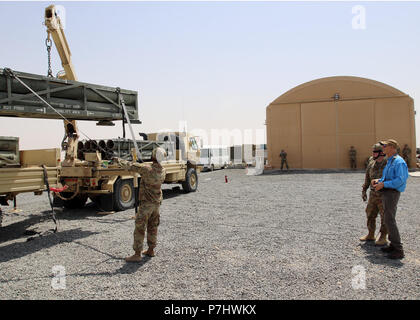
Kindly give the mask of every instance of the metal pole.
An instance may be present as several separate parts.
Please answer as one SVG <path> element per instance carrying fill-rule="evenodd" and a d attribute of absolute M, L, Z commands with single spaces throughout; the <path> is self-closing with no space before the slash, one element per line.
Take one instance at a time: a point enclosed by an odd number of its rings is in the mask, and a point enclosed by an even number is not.
<path fill-rule="evenodd" d="M 141 155 L 135 138 L 134 132 L 132 128 L 131 124 L 125 105 L 124 99 L 120 96 L 121 105 L 122 105 L 124 111 L 125 117 L 127 121 L 132 137 L 133 142 L 136 150 L 137 156 L 140 161 L 142 161 Z"/>

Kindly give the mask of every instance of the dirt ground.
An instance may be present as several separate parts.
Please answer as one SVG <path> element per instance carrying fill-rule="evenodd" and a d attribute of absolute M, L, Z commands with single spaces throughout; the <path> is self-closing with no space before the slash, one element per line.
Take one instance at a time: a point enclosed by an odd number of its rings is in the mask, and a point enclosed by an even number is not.
<path fill-rule="evenodd" d="M 83 210 L 56 210 L 60 225 L 57 234 L 49 231 L 54 227 L 46 194 L 39 196 L 20 194 L 17 199 L 21 213 L 11 213 L 10 208 L 4 207 L 5 215 L 0 233 L 0 299 L 420 299 L 420 243 L 419 234 L 420 220 L 419 203 L 420 177 L 409 177 L 406 191 L 401 196 L 398 208 L 397 219 L 406 256 L 402 261 L 388 260 L 373 243 L 362 243 L 357 239 L 366 233 L 365 203 L 361 200 L 361 188 L 364 178 L 363 172 L 321 173 L 293 172 L 249 177 L 244 169 L 226 169 L 200 174 L 198 192 L 186 194 L 169 186 L 165 186 L 158 240 L 157 255 L 136 264 L 125 263 L 123 258 L 131 253 L 134 209 L 105 215 L 90 201 Z"/>

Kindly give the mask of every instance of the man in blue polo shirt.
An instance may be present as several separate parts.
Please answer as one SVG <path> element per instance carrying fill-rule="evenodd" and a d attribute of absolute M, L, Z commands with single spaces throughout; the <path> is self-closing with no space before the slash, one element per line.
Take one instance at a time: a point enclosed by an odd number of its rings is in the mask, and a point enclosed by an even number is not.
<path fill-rule="evenodd" d="M 379 142 L 383 147 L 384 152 L 388 158 L 387 164 L 383 170 L 382 178 L 378 179 L 372 180 L 372 186 L 374 186 L 376 191 L 382 190 L 382 199 L 384 210 L 384 218 L 386 226 L 388 230 L 388 237 L 390 241 L 390 246 L 380 249 L 384 252 L 389 253 L 388 257 L 392 259 L 402 259 L 404 256 L 403 246 L 402 245 L 400 236 L 396 222 L 396 216 L 397 206 L 401 193 L 406 189 L 406 181 L 408 177 L 408 170 L 406 162 L 398 155 L 397 150 L 399 147 L 398 141 L 391 139 Z"/>

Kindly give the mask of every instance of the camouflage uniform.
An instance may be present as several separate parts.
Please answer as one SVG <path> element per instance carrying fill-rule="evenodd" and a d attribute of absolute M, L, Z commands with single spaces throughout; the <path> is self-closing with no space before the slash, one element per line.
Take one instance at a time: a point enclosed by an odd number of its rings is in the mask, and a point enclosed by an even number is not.
<path fill-rule="evenodd" d="M 153 164 L 141 164 L 135 163 L 128 166 L 129 170 L 140 174 L 141 177 L 139 189 L 139 196 L 140 204 L 138 212 L 135 219 L 134 241 L 133 246 L 134 251 L 142 252 L 142 250 L 146 229 L 147 231 L 147 241 L 149 249 L 155 249 L 157 242 L 157 236 L 158 226 L 160 222 L 160 215 L 159 211 L 161 203 L 163 199 L 161 186 L 165 179 L 166 175 L 166 171 L 158 162 L 153 162 Z"/>
<path fill-rule="evenodd" d="M 283 150 L 282 150 L 279 156 L 281 157 L 281 170 L 283 170 L 284 163 L 285 164 L 288 171 L 289 167 L 287 161 L 287 153 Z"/>
<path fill-rule="evenodd" d="M 368 203 L 366 208 L 367 222 L 368 231 L 374 233 L 376 228 L 376 218 L 379 211 L 381 219 L 380 233 L 386 235 L 387 231 L 384 221 L 384 210 L 383 208 L 381 192 L 370 188 L 369 198 Z M 367 190 L 370 186 L 372 180 L 376 179 L 380 179 L 382 176 L 382 172 L 386 165 L 387 162 L 385 158 L 381 162 L 375 161 L 371 156 L 368 166 L 366 170 L 365 181 L 363 185 L 362 193 L 365 194 Z"/>
<path fill-rule="evenodd" d="M 367 169 L 369 163 L 372 159 L 372 157 L 367 157 L 369 158 L 366 158 L 364 165 L 365 169 Z"/>
<path fill-rule="evenodd" d="M 405 146 L 402 151 L 402 156 L 407 165 L 408 169 L 410 166 L 411 150 L 408 146 L 409 145 L 405 145 Z"/>
<path fill-rule="evenodd" d="M 356 149 L 353 148 L 355 147 L 351 147 L 349 151 L 350 165 L 351 169 L 356 169 L 357 165 L 356 164 L 356 153 L 357 155 Z"/>

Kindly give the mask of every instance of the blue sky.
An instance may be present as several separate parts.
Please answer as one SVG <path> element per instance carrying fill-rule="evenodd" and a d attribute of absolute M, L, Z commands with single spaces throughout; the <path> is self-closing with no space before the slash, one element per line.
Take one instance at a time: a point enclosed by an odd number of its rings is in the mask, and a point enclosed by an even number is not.
<path fill-rule="evenodd" d="M 288 90 L 302 83 L 326 76 L 349 75 L 364 77 L 387 83 L 408 94 L 416 100 L 420 98 L 420 23 L 420 2 L 300 2 L 296 3 L 284 2 L 53 2 L 66 8 L 66 35 L 70 45 L 74 65 L 80 81 L 119 87 L 140 91 L 140 117 L 144 124 L 135 126 L 135 131 L 152 132 L 163 128 L 177 129 L 179 120 L 186 120 L 190 129 L 200 128 L 208 131 L 214 129 L 265 130 L 265 108 L 273 100 Z M 0 2 L 1 28 L 0 66 L 38 74 L 47 74 L 47 61 L 45 43 L 46 31 L 42 24 L 44 9 L 52 2 Z M 57 147 L 62 140 L 63 129 L 61 121 L 9 119 L 2 118 L 0 124 L 0 135 L 21 136 L 21 148 Z M 80 128 L 92 137 L 108 138 L 121 134 L 121 125 L 111 128 L 97 128 L 93 123 L 79 122 Z M 356 30 L 352 28 L 354 5 L 363 5 L 366 10 L 366 30 Z M 58 55 L 53 53 L 53 73 L 62 70 Z M 417 146 L 420 140 L 419 130 L 420 122 L 417 117 Z"/>

